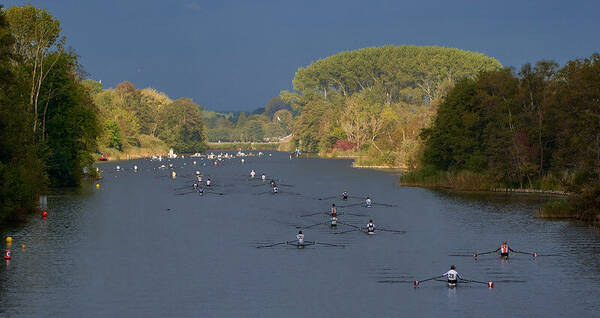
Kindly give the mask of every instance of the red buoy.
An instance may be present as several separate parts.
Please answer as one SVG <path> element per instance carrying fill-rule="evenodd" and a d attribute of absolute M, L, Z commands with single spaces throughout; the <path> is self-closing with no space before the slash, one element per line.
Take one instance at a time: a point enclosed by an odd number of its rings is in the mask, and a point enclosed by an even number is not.
<path fill-rule="evenodd" d="M 494 283 L 490 281 L 489 283 L 488 281 L 488 286 L 489 288 L 493 288 L 494 287 Z"/>
<path fill-rule="evenodd" d="M 48 215 L 47 211 L 45 210 L 43 210 L 41 214 L 42 218 L 46 218 Z"/>
<path fill-rule="evenodd" d="M 3 256 L 4 260 L 11 260 L 11 253 L 9 249 L 6 249 L 4 254 Z"/>

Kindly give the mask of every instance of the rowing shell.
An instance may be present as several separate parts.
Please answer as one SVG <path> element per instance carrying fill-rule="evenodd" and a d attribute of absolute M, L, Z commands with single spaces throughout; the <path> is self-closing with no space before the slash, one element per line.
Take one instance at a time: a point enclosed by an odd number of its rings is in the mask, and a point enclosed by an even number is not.
<path fill-rule="evenodd" d="M 295 246 L 299 249 L 303 249 L 305 246 L 316 245 L 313 243 L 287 243 L 290 245 Z"/>

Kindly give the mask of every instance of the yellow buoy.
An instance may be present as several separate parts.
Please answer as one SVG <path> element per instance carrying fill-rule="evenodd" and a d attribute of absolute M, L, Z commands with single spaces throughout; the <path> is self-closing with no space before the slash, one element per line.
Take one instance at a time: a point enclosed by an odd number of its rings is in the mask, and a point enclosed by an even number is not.
<path fill-rule="evenodd" d="M 13 240 L 12 237 L 8 236 L 7 238 L 6 236 L 6 242 L 7 244 L 11 244 Z"/>
<path fill-rule="evenodd" d="M 98 184 L 96 184 L 96 188 L 100 188 L 100 185 Z"/>
<path fill-rule="evenodd" d="M 22 247 L 22 249 L 26 249 L 26 245 L 24 244 L 20 247 Z"/>

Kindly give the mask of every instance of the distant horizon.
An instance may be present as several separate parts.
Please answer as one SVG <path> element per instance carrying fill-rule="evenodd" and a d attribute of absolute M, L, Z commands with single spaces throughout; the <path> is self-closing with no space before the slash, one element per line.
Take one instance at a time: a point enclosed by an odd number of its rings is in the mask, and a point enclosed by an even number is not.
<path fill-rule="evenodd" d="M 139 88 L 151 87 L 165 93 L 173 99 L 188 97 L 209 110 L 220 112 L 233 109 L 248 112 L 263 107 L 282 90 L 291 90 L 294 74 L 299 67 L 305 67 L 313 61 L 341 52 L 376 46 L 392 45 L 440 46 L 481 53 L 498 60 L 503 66 L 519 68 L 526 63 L 534 63 L 540 60 L 552 60 L 562 65 L 569 60 L 589 57 L 600 49 L 600 39 L 594 35 L 600 32 L 600 23 L 594 14 L 600 10 L 600 4 L 583 1 L 564 2 L 557 0 L 544 1 L 476 2 L 461 0 L 450 3 L 440 0 L 430 0 L 417 3 L 404 3 L 382 0 L 367 3 L 357 0 L 287 2 L 259 1 L 251 2 L 228 0 L 216 2 L 195 0 L 183 0 L 165 3 L 157 0 L 105 1 L 86 1 L 66 0 L 51 2 L 39 0 L 10 0 L 4 2 L 5 6 L 30 4 L 45 8 L 60 21 L 68 46 L 73 47 L 80 56 L 80 61 L 91 79 L 102 81 L 106 87 L 115 87 L 120 82 L 129 81 Z"/>

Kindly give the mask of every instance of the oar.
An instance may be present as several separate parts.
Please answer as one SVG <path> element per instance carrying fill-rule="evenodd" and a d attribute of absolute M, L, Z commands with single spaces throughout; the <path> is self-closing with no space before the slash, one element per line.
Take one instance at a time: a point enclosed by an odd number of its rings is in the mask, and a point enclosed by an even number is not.
<path fill-rule="evenodd" d="M 320 214 L 327 214 L 327 212 L 319 212 L 315 213 L 302 215 L 299 217 L 305 217 L 312 216 Z"/>
<path fill-rule="evenodd" d="M 335 232 L 334 234 L 344 234 L 349 232 L 358 231 L 363 231 L 359 229 L 354 229 L 354 228 L 352 229 L 339 232 Z"/>
<path fill-rule="evenodd" d="M 219 195 L 224 195 L 224 193 L 214 192 L 206 192 L 204 193 Z"/>
<path fill-rule="evenodd" d="M 488 286 L 489 288 L 493 288 L 494 284 L 492 281 L 488 282 L 484 282 L 480 281 L 467 279 L 461 278 L 460 279 L 461 281 L 471 283 L 475 283 L 484 284 Z"/>
<path fill-rule="evenodd" d="M 342 222 L 340 222 L 338 221 L 337 223 L 348 226 L 353 227 L 353 228 L 362 230 L 362 228 L 361 227 L 346 223 Z"/>
<path fill-rule="evenodd" d="M 534 251 L 533 253 L 529 252 L 525 252 L 517 251 L 513 250 L 513 252 L 520 254 L 522 254 L 531 255 L 534 259 L 537 255 Z"/>
<path fill-rule="evenodd" d="M 314 244 L 325 245 L 325 246 L 340 247 L 344 247 L 344 245 L 340 245 L 327 243 L 318 242 L 314 242 Z"/>
<path fill-rule="evenodd" d="M 287 240 L 286 242 L 282 242 L 268 245 L 260 246 L 255 247 L 257 248 L 266 248 L 275 246 L 279 245 L 288 244 Z"/>
<path fill-rule="evenodd" d="M 391 204 L 377 203 L 372 203 L 372 205 L 376 205 L 388 207 L 397 207 L 398 205 Z"/>
<path fill-rule="evenodd" d="M 327 222 L 323 222 L 314 224 L 306 227 L 303 228 L 305 229 L 307 229 L 320 225 L 322 225 L 330 222 L 328 220 Z"/>
<path fill-rule="evenodd" d="M 368 216 L 364 214 L 357 214 L 346 212 L 344 212 L 339 215 L 350 215 L 354 216 L 363 217 Z"/>
<path fill-rule="evenodd" d="M 473 255 L 474 258 L 476 258 L 480 255 L 483 255 L 493 253 L 497 251 L 495 250 L 490 251 L 481 253 L 479 253 L 475 252 Z"/>
<path fill-rule="evenodd" d="M 174 195 L 182 195 L 191 194 L 195 192 L 193 191 L 188 191 L 190 192 L 177 193 Z"/>
<path fill-rule="evenodd" d="M 348 205 L 341 206 L 337 206 L 341 208 L 350 207 L 359 206 L 363 204 L 361 203 L 357 203 Z"/>
<path fill-rule="evenodd" d="M 329 196 L 331 197 L 317 198 L 319 200 L 328 200 L 333 199 L 338 197 L 336 196 Z"/>
<path fill-rule="evenodd" d="M 439 275 L 441 276 L 435 276 L 427 279 L 421 280 L 415 280 L 413 283 L 414 287 L 416 287 L 420 285 L 420 283 L 428 281 L 437 279 L 443 277 L 443 275 Z"/>
<path fill-rule="evenodd" d="M 381 231 L 396 233 L 402 233 L 402 234 L 406 233 L 406 231 L 398 230 L 396 230 L 384 229 L 379 228 L 376 230 Z"/>

